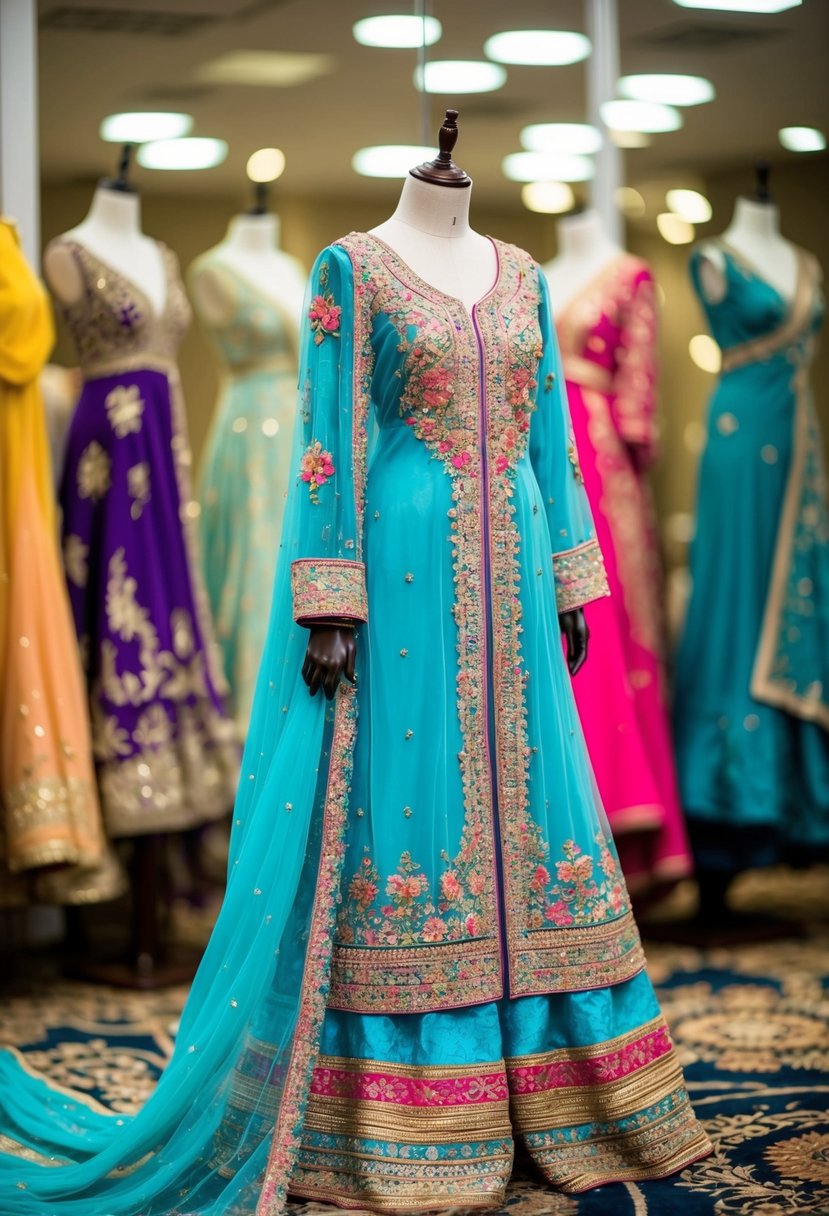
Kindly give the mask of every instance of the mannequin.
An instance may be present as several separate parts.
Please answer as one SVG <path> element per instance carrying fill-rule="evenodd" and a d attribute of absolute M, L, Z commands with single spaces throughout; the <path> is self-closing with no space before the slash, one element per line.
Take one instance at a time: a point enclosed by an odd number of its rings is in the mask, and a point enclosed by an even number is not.
<path fill-rule="evenodd" d="M 126 178 L 131 148 L 128 144 L 123 151 L 118 178 L 103 180 L 96 188 L 88 214 L 82 222 L 65 234 L 66 239 L 76 241 L 101 260 L 123 275 L 141 291 L 157 315 L 161 314 L 166 303 L 167 281 L 162 251 L 157 242 L 143 234 L 141 227 L 141 205 L 139 195 Z M 62 305 L 71 305 L 79 300 L 84 289 L 84 283 L 76 260 L 66 245 L 52 245 L 44 254 L 44 273 L 51 290 Z"/>
<path fill-rule="evenodd" d="M 581 212 L 574 212 L 559 220 L 556 229 L 559 246 L 558 256 L 544 267 L 544 272 L 550 285 L 552 301 L 558 314 L 612 261 L 622 253 L 621 248 L 607 235 L 598 212 L 592 208 Z"/>
<path fill-rule="evenodd" d="M 756 168 L 757 186 L 754 198 L 738 197 L 731 222 L 718 241 L 735 251 L 788 301 L 794 297 L 798 268 L 795 246 L 781 235 L 779 210 L 773 202 L 768 187 L 769 168 L 760 161 Z M 706 243 L 701 246 L 700 281 L 703 295 L 708 303 L 717 304 L 724 298 L 727 289 L 724 255 L 719 243 Z"/>
<path fill-rule="evenodd" d="M 266 212 L 241 214 L 232 219 L 224 239 L 208 253 L 211 257 L 216 256 L 265 297 L 275 300 L 296 323 L 301 313 L 305 284 L 305 273 L 298 260 L 279 249 L 280 223 L 277 215 Z M 227 283 L 213 265 L 201 266 L 198 261 L 188 276 L 188 283 L 199 313 L 209 327 L 219 327 L 227 323 L 236 308 L 235 296 L 229 291 Z"/>
<path fill-rule="evenodd" d="M 391 218 L 369 231 L 392 248 L 426 283 L 462 302 L 470 313 L 489 289 L 497 276 L 497 255 L 492 241 L 470 228 L 469 219 L 472 179 L 452 162 L 451 154 L 457 140 L 457 111 L 448 110 L 439 134 L 439 156 L 433 161 L 411 169 L 405 181 L 397 207 Z M 302 673 L 312 697 L 321 687 L 328 699 L 332 699 L 342 676 L 354 684 L 356 652 L 354 627 L 333 622 L 312 626 Z M 559 622 L 566 640 L 568 669 L 574 676 L 586 660 L 589 634 L 581 607 L 559 614 Z"/>

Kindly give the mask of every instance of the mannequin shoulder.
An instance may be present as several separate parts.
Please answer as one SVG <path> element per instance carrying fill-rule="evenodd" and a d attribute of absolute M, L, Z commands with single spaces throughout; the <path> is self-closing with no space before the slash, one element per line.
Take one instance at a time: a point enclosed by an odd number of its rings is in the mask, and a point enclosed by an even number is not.
<path fill-rule="evenodd" d="M 700 243 L 693 248 L 691 255 L 691 270 L 703 299 L 710 304 L 720 303 L 725 297 L 728 289 L 726 269 L 726 260 L 723 248 L 715 242 L 706 241 Z"/>
<path fill-rule="evenodd" d="M 188 269 L 186 277 L 188 290 L 200 318 L 206 325 L 219 328 L 228 323 L 236 311 L 237 303 L 237 290 L 233 275 L 208 255 L 202 255 L 193 262 Z"/>
<path fill-rule="evenodd" d="M 43 257 L 43 273 L 50 290 L 57 300 L 66 307 L 75 304 L 83 297 L 85 289 L 84 276 L 76 253 L 72 243 L 72 233 L 68 233 L 63 236 L 54 239 L 46 247 Z"/>

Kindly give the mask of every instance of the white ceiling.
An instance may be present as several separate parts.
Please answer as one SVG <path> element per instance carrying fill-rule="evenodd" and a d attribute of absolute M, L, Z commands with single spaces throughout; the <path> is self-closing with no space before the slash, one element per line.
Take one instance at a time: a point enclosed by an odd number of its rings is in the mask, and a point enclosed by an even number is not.
<path fill-rule="evenodd" d="M 410 0 L 186 0 L 40 0 L 41 154 L 45 181 L 82 179 L 113 171 L 118 150 L 98 140 L 98 125 L 105 114 L 122 109 L 179 108 L 195 115 L 194 134 L 220 136 L 230 143 L 229 159 L 218 169 L 193 174 L 135 171 L 142 191 L 238 191 L 248 155 L 259 146 L 277 145 L 287 153 L 287 168 L 278 188 L 288 194 L 358 195 L 373 188 L 350 169 L 352 151 L 369 143 L 421 142 L 422 99 L 412 84 L 415 51 L 365 49 L 354 42 L 350 28 L 356 18 L 386 11 L 411 11 Z M 741 165 L 761 156 L 787 158 L 777 143 L 777 128 L 789 124 L 829 127 L 829 89 L 826 54 L 829 43 L 829 0 L 806 0 L 801 8 L 771 17 L 711 13 L 680 8 L 670 0 L 619 0 L 622 72 L 686 72 L 710 76 L 718 92 L 714 103 L 686 110 L 683 131 L 655 137 L 651 148 L 625 153 L 629 178 Z M 506 87 L 494 94 L 430 99 L 430 143 L 446 105 L 459 108 L 461 134 L 455 156 L 493 202 L 517 200 L 519 187 L 506 181 L 499 170 L 502 156 L 519 148 L 519 128 L 533 121 L 577 121 L 585 118 L 586 65 L 563 68 L 511 67 Z M 582 0 L 432 0 L 432 12 L 443 22 L 444 38 L 429 51 L 431 58 L 480 58 L 486 37 L 505 28 L 584 28 Z M 330 56 L 331 70 L 314 81 L 288 88 L 203 83 L 198 79 L 203 65 L 232 50 L 269 50 Z"/>

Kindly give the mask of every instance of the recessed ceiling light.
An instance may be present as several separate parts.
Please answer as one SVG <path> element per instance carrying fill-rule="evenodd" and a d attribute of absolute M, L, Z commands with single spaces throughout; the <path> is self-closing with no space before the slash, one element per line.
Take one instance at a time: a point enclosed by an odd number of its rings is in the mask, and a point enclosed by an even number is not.
<path fill-rule="evenodd" d="M 414 74 L 415 87 L 422 92 L 448 95 L 490 92 L 501 88 L 506 82 L 507 74 L 504 68 L 498 64 L 481 61 L 447 61 L 435 61 L 416 67 Z"/>
<path fill-rule="evenodd" d="M 672 212 L 667 212 L 657 215 L 657 227 L 663 238 L 669 243 L 677 245 L 690 243 L 694 239 L 695 233 L 693 225 Z"/>
<path fill-rule="evenodd" d="M 784 11 L 801 5 L 802 0 L 673 0 L 678 6 L 686 8 L 716 10 L 734 12 L 772 14 Z"/>
<path fill-rule="evenodd" d="M 440 21 L 431 16 L 424 17 L 401 14 L 390 14 L 364 18 L 354 23 L 352 30 L 355 40 L 362 45 L 373 47 L 392 48 L 416 48 L 422 45 L 432 46 L 441 38 L 442 28 Z"/>
<path fill-rule="evenodd" d="M 711 336 L 704 334 L 697 334 L 689 340 L 689 350 L 690 356 L 695 365 L 704 371 L 713 374 L 718 374 L 721 369 L 721 349 Z"/>
<path fill-rule="evenodd" d="M 788 150 L 796 152 L 810 152 L 821 151 L 826 148 L 826 139 L 824 135 L 819 129 L 811 127 L 787 127 L 779 130 L 778 135 L 781 145 Z"/>
<path fill-rule="evenodd" d="M 590 55 L 592 48 L 590 40 L 582 33 L 570 31 L 538 30 L 517 30 L 502 32 L 492 36 L 484 43 L 484 51 L 489 58 L 502 63 L 521 65 L 554 66 L 564 66 L 584 60 Z"/>
<path fill-rule="evenodd" d="M 640 133 L 658 133 L 674 131 L 680 128 L 683 122 L 680 112 L 673 107 L 661 103 L 627 100 L 612 100 L 602 103 L 600 108 L 601 116 L 607 127 L 617 131 L 632 131 Z"/>
<path fill-rule="evenodd" d="M 331 72 L 335 64 L 334 56 L 322 54 L 253 50 L 239 50 L 229 52 L 200 66 L 195 73 L 195 79 L 205 83 L 243 85 L 261 87 L 290 87 L 302 84 Z"/>
<path fill-rule="evenodd" d="M 545 181 L 527 183 L 522 187 L 521 194 L 522 201 L 529 210 L 539 213 L 556 214 L 564 212 L 572 208 L 575 201 L 574 194 L 570 186 L 563 182 Z"/>
<path fill-rule="evenodd" d="M 592 161 L 585 157 L 574 155 L 526 151 L 507 155 L 502 162 L 502 169 L 506 177 L 513 181 L 524 182 L 552 181 L 559 182 L 576 182 L 590 180 L 595 176 L 595 167 Z"/>
<path fill-rule="evenodd" d="M 713 84 L 706 78 L 697 76 L 674 74 L 654 74 L 625 75 L 618 82 L 618 91 L 623 98 L 648 102 L 659 102 L 676 106 L 692 106 L 711 101 L 716 96 Z"/>
<path fill-rule="evenodd" d="M 708 222 L 712 215 L 712 206 L 708 199 L 701 193 L 690 189 L 669 189 L 666 194 L 666 200 L 669 210 L 691 224 L 699 224 Z"/>
<path fill-rule="evenodd" d="M 99 130 L 100 138 L 105 141 L 119 143 L 142 143 L 157 139 L 176 138 L 189 134 L 194 122 L 192 115 L 175 112 L 122 112 L 109 115 L 103 120 Z"/>
<path fill-rule="evenodd" d="M 566 123 L 544 123 L 530 125 L 523 128 L 520 134 L 521 143 L 527 150 L 542 152 L 572 153 L 587 155 L 597 152 L 602 146 L 602 135 L 598 129 L 588 124 Z"/>
<path fill-rule="evenodd" d="M 253 153 L 248 159 L 246 166 L 246 172 L 249 179 L 254 182 L 265 183 L 276 180 L 284 171 L 286 160 L 284 153 L 278 148 L 262 148 Z"/>
<path fill-rule="evenodd" d="M 615 146 L 624 149 L 636 149 L 650 146 L 652 142 L 651 136 L 643 132 L 633 131 L 623 131 L 609 130 L 608 133 L 610 140 Z"/>
<path fill-rule="evenodd" d="M 228 143 L 221 139 L 206 137 L 193 137 L 187 138 L 158 140 L 141 145 L 137 153 L 137 162 L 146 168 L 160 170 L 203 170 L 217 166 L 225 160 L 228 152 Z"/>
<path fill-rule="evenodd" d="M 435 159 L 435 147 L 408 145 L 380 145 L 366 147 L 359 150 L 352 156 L 352 167 L 359 175 L 382 178 L 404 178 L 411 168 L 425 161 Z"/>
<path fill-rule="evenodd" d="M 627 217 L 632 219 L 639 218 L 645 214 L 646 206 L 644 198 L 640 192 L 631 186 L 621 186 L 614 191 L 614 201 L 618 209 Z"/>

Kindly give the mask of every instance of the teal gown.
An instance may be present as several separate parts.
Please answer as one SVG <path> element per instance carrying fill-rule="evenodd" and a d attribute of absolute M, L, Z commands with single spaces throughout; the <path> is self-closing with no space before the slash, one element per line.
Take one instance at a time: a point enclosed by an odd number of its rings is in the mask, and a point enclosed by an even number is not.
<path fill-rule="evenodd" d="M 723 874 L 778 861 L 809 862 L 829 851 L 829 519 L 820 433 L 807 381 L 817 332 L 823 317 L 819 267 L 811 256 L 798 250 L 798 284 L 791 304 L 735 253 L 723 245 L 727 291 L 720 303 L 706 303 L 699 286 L 700 253 L 692 254 L 691 274 L 714 336 L 723 351 L 722 373 L 710 401 L 707 443 L 699 475 L 696 533 L 690 556 L 692 590 L 675 672 L 675 728 L 680 786 L 699 869 Z"/>
<path fill-rule="evenodd" d="M 691 1108 L 679 1064 L 649 980 L 625 885 L 592 775 L 562 651 L 558 616 L 606 593 L 606 580 L 578 465 L 544 278 L 528 254 L 496 241 L 497 280 L 472 310 L 427 284 L 376 237 L 353 233 L 322 252 L 313 270 L 304 329 L 295 461 L 267 640 L 254 703 L 234 820 L 226 899 L 181 1020 L 173 1057 L 148 1103 L 133 1120 L 109 1117 L 33 1078 L 13 1058 L 0 1056 L 1 1179 L 18 1185 L 0 1216 L 172 1216 L 276 1216 L 289 1194 L 382 1213 L 493 1206 L 502 1198 L 519 1141 L 551 1185 L 567 1191 L 672 1173 L 711 1150 Z M 310 624 L 346 620 L 357 629 L 357 685 L 342 683 L 333 704 L 310 696 L 300 674 Z"/>
<path fill-rule="evenodd" d="M 201 556 L 204 579 L 230 690 L 232 711 L 243 732 L 247 728 L 260 660 L 263 651 L 289 479 L 297 381 L 296 319 L 286 316 L 280 305 L 243 278 L 221 255 L 211 252 L 197 261 L 194 270 L 208 269 L 221 278 L 236 310 L 222 326 L 211 326 L 201 318 L 226 374 L 207 441 L 199 482 Z"/>

